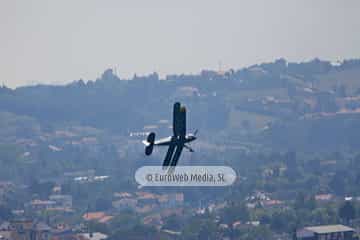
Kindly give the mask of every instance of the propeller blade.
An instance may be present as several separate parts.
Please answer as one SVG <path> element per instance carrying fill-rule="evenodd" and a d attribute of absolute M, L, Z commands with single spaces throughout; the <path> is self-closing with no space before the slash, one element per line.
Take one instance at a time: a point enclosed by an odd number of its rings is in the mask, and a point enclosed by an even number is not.
<path fill-rule="evenodd" d="M 184 145 L 185 148 L 189 150 L 189 152 L 193 153 L 194 152 L 195 152 L 190 146 L 186 145 Z"/>
<path fill-rule="evenodd" d="M 196 129 L 194 133 L 194 136 L 196 136 L 198 132 L 198 129 Z"/>

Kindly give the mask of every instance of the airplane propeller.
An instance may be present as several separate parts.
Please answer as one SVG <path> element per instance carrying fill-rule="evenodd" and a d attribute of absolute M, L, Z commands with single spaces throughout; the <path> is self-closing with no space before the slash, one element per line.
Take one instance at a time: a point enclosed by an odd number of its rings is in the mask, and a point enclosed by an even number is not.
<path fill-rule="evenodd" d="M 189 152 L 193 153 L 194 152 L 195 152 L 190 146 L 186 145 L 184 145 L 185 148 L 189 150 Z"/>
<path fill-rule="evenodd" d="M 184 145 L 185 148 L 189 150 L 189 152 L 193 153 L 194 152 L 195 152 L 190 146 L 186 145 Z M 198 129 L 196 129 L 193 134 L 193 136 L 196 136 L 198 132 Z"/>

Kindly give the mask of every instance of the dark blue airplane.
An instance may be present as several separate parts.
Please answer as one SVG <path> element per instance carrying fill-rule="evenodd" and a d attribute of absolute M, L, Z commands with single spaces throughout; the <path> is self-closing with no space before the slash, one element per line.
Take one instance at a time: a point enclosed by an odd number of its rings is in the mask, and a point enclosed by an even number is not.
<path fill-rule="evenodd" d="M 155 141 L 155 134 L 156 133 L 152 132 L 148 135 L 147 140 L 142 141 L 145 145 L 145 154 L 150 155 L 153 150 L 153 146 L 168 146 L 168 150 L 163 163 L 163 167 L 167 167 L 170 166 L 175 167 L 180 157 L 182 151 L 184 147 L 190 151 L 190 152 L 194 152 L 194 150 L 186 144 L 196 140 L 197 129 L 193 134 L 186 134 L 186 108 L 178 102 L 175 102 L 173 110 L 173 136 L 166 137 Z"/>

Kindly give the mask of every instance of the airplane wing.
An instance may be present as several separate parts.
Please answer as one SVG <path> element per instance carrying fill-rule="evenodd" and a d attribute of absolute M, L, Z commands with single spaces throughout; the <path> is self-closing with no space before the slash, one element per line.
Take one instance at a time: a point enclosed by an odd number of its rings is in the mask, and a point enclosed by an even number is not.
<path fill-rule="evenodd" d="M 176 145 L 171 145 L 173 144 L 169 145 L 169 147 L 167 153 L 163 162 L 163 166 L 169 166 L 170 164 L 171 159 L 174 152 L 175 146 Z"/>
<path fill-rule="evenodd" d="M 183 147 L 184 146 L 178 146 L 175 152 L 173 159 L 171 163 L 171 166 L 174 166 L 172 167 L 176 166 L 181 154 Z"/>
<path fill-rule="evenodd" d="M 186 108 L 181 106 L 179 102 L 177 102 L 174 104 L 173 115 L 173 130 L 174 136 L 185 136 L 186 134 Z"/>
<path fill-rule="evenodd" d="M 165 137 L 167 138 L 163 138 L 158 140 L 153 143 L 156 145 L 168 145 L 169 141 L 170 143 L 172 139 L 170 138 L 172 137 Z"/>

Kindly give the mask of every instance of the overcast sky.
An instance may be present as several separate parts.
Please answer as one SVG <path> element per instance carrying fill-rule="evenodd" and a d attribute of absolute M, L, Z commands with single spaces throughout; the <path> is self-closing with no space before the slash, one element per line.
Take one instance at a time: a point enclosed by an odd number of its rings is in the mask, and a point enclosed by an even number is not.
<path fill-rule="evenodd" d="M 81 79 L 95 79 L 107 68 L 116 68 L 120 77 L 126 78 L 135 74 L 146 74 L 156 71 L 162 76 L 173 73 L 197 73 L 204 69 L 218 69 L 220 61 L 223 69 L 238 68 L 283 57 L 291 61 L 309 60 L 315 57 L 334 61 L 346 58 L 360 58 L 360 0 L 306 0 L 302 1 L 274 0 L 251 0 L 247 1 L 237 0 L 138 0 L 96 0 L 64 0 L 58 1 L 0 0 L 0 82 L 10 87 L 38 83 L 63 83 Z"/>

